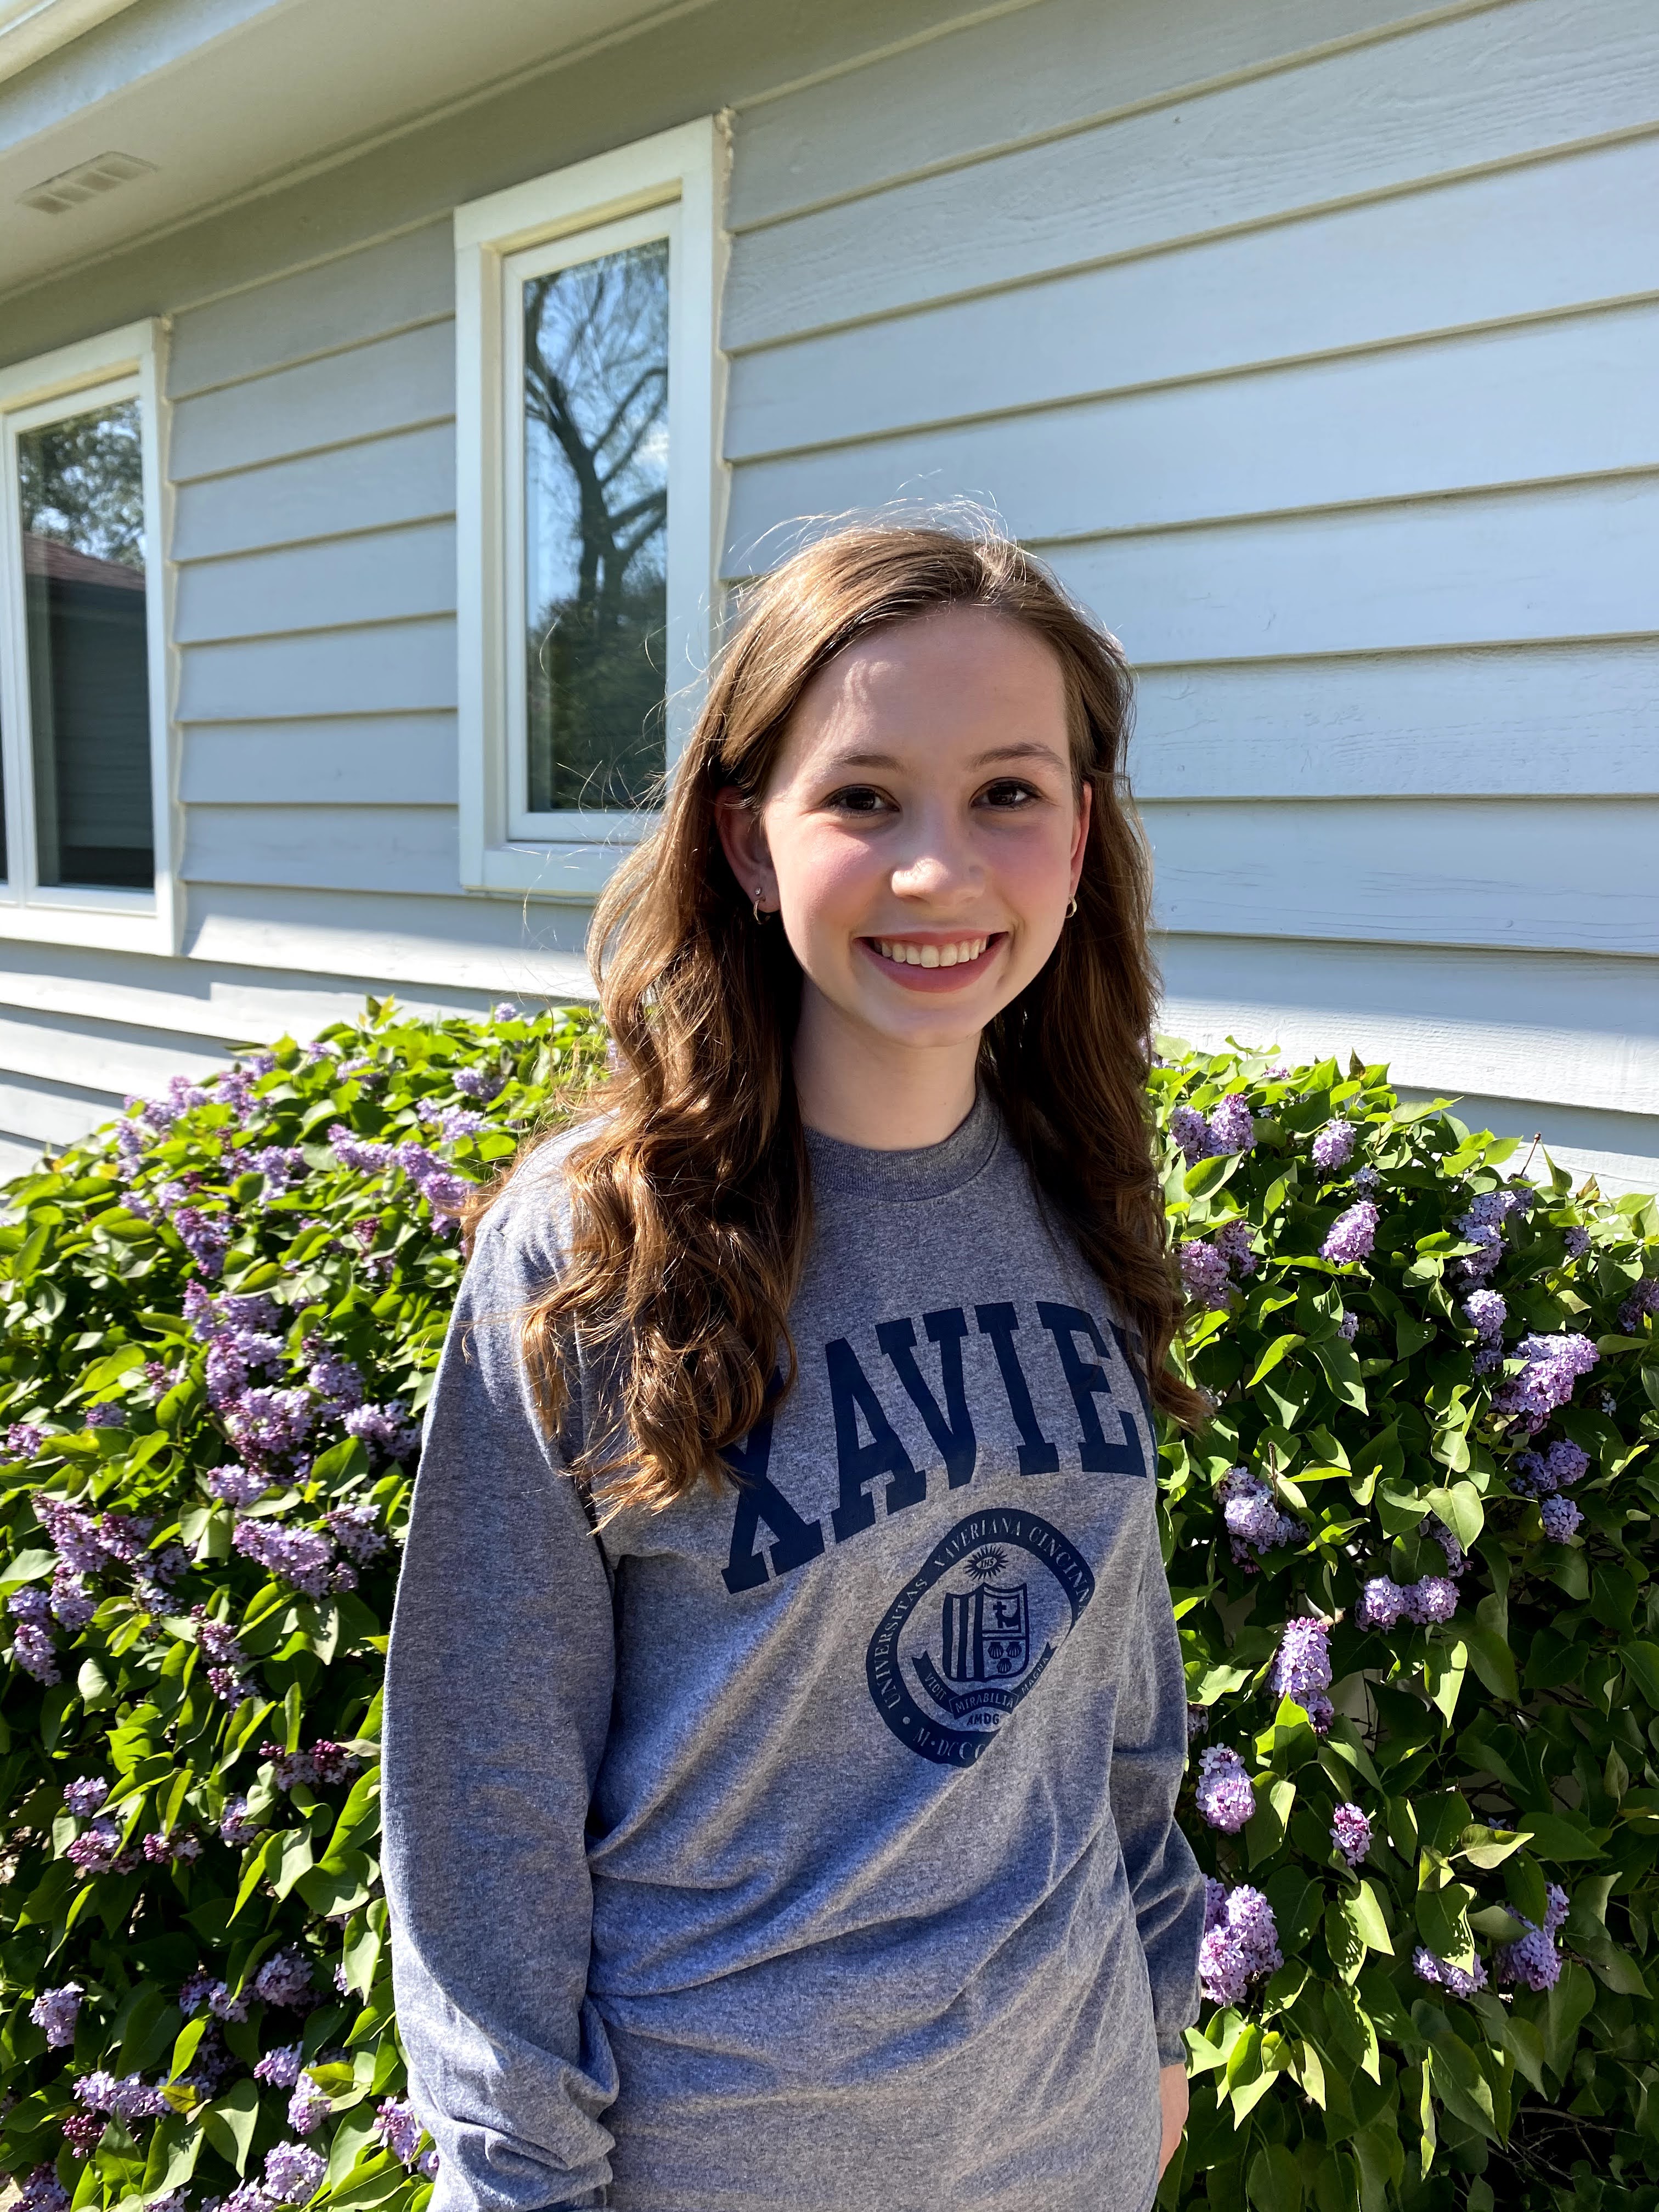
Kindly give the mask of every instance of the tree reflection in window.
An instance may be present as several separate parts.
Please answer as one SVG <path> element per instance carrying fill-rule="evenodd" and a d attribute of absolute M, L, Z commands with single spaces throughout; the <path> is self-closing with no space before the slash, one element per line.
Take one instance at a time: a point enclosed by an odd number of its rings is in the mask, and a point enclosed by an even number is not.
<path fill-rule="evenodd" d="M 125 399 L 25 432 L 17 440 L 33 756 L 36 875 L 42 885 L 148 890 L 155 884 L 141 423 L 138 401 Z"/>
<path fill-rule="evenodd" d="M 664 766 L 668 430 L 668 243 L 658 240 L 532 278 L 524 284 L 527 801 L 531 811 L 579 808 L 631 810 L 654 803 Z"/>

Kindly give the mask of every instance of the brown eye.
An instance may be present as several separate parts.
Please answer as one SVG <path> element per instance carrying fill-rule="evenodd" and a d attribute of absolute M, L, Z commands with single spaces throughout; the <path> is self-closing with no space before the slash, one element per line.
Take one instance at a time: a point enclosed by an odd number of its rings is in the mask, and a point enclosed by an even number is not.
<path fill-rule="evenodd" d="M 833 808 L 851 813 L 872 814 L 883 811 L 889 803 L 884 794 L 872 786 L 843 787 L 831 794 L 827 803 Z"/>
<path fill-rule="evenodd" d="M 1000 809 L 1016 810 L 1037 799 L 1040 796 L 1032 786 L 1019 779 L 1000 779 L 987 787 L 982 796 L 985 803 Z"/>

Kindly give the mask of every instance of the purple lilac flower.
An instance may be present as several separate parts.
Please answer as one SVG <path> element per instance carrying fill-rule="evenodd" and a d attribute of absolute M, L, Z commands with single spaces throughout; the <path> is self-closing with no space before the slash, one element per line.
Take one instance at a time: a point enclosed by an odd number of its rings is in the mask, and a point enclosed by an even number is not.
<path fill-rule="evenodd" d="M 503 1001 L 492 1007 L 490 1017 L 492 1023 L 500 1024 L 517 1021 L 522 1018 L 520 1009 L 514 1002 Z"/>
<path fill-rule="evenodd" d="M 274 2201 L 257 2180 L 248 2180 L 239 2185 L 222 2202 L 216 2212 L 270 2212 Z"/>
<path fill-rule="evenodd" d="M 393 1148 L 386 1144 L 360 1139 L 344 1124 L 333 1124 L 328 1130 L 327 1139 L 339 1165 L 356 1173 L 371 1175 L 383 1172 L 392 1158 Z"/>
<path fill-rule="evenodd" d="M 1354 1125 L 1346 1120 L 1338 1119 L 1328 1123 L 1315 1135 L 1311 1148 L 1312 1163 L 1323 1172 L 1331 1173 L 1347 1165 L 1353 1152 L 1357 1133 Z"/>
<path fill-rule="evenodd" d="M 394 2155 L 407 2166 L 414 2162 L 422 2130 L 420 2122 L 408 2101 L 394 2096 L 381 2102 L 377 2109 L 374 2129 Z"/>
<path fill-rule="evenodd" d="M 1244 1884 L 1230 1892 L 1212 1879 L 1206 1883 L 1206 1931 L 1200 1948 L 1200 1973 L 1204 1996 L 1217 2005 L 1235 2005 L 1242 2001 L 1250 1984 L 1283 1965 L 1273 1910 L 1261 1893 Z"/>
<path fill-rule="evenodd" d="M 1549 1479 L 1558 1488 L 1570 1487 L 1583 1476 L 1589 1466 L 1589 1455 L 1576 1443 L 1567 1439 L 1558 1439 L 1551 1443 L 1545 1456 L 1545 1464 Z"/>
<path fill-rule="evenodd" d="M 1484 1288 L 1474 1291 L 1464 1302 L 1463 1312 L 1481 1339 L 1493 1340 L 1498 1339 L 1508 1317 L 1507 1303 L 1499 1292 Z"/>
<path fill-rule="evenodd" d="M 1387 1577 L 1376 1577 L 1366 1581 L 1354 1612 L 1355 1623 L 1362 1628 L 1384 1630 L 1394 1627 L 1407 1610 L 1407 1592 Z"/>
<path fill-rule="evenodd" d="M 1659 1313 L 1659 1277 L 1644 1277 L 1620 1306 L 1619 1318 L 1621 1334 L 1632 1336 L 1637 1334 L 1644 1319 Z"/>
<path fill-rule="evenodd" d="M 118 2079 L 107 2071 L 99 2070 L 78 2079 L 74 2088 L 76 2100 L 91 2112 L 108 2114 L 125 2121 L 164 2116 L 170 2108 L 159 2091 L 149 2087 L 137 2072 Z"/>
<path fill-rule="evenodd" d="M 455 1089 L 482 1104 L 487 1103 L 496 1097 L 507 1081 L 506 1073 L 498 1067 L 480 1067 L 459 1068 L 454 1077 Z"/>
<path fill-rule="evenodd" d="M 254 1993 L 264 2004 L 283 2007 L 300 2007 L 309 2002 L 312 1988 L 311 1966 L 304 1954 L 290 1946 L 272 1954 L 261 1967 L 253 1984 Z"/>
<path fill-rule="evenodd" d="M 292 1457 L 310 1431 L 314 1412 L 310 1396 L 302 1389 L 257 1389 L 249 1390 L 224 1414 L 224 1426 L 244 1459 L 253 1464 L 272 1458 Z"/>
<path fill-rule="evenodd" d="M 1352 1343 L 1358 1334 L 1359 1317 L 1356 1312 L 1345 1311 L 1338 1327 L 1338 1334 L 1345 1342 Z"/>
<path fill-rule="evenodd" d="M 53 2166 L 42 2165 L 33 2168 L 21 2188 L 16 2212 L 70 2212 L 70 2193 L 58 2182 Z"/>
<path fill-rule="evenodd" d="M 79 1777 L 64 1785 L 63 1794 L 65 1808 L 76 1818 L 91 1819 L 100 1811 L 109 1794 L 109 1784 L 100 1777 Z"/>
<path fill-rule="evenodd" d="M 222 1411 L 233 1403 L 244 1389 L 249 1371 L 257 1369 L 269 1373 L 280 1371 L 286 1357 L 286 1347 L 277 1336 L 250 1329 L 225 1329 L 210 1339 L 206 1364 L 206 1390 L 209 1401 L 216 1411 Z"/>
<path fill-rule="evenodd" d="M 325 1523 L 339 1548 L 360 1564 L 366 1564 L 385 1549 L 387 1540 L 378 1526 L 374 1509 L 368 1504 L 336 1507 L 325 1516 Z"/>
<path fill-rule="evenodd" d="M 64 2143 L 73 2157 L 80 2160 L 87 2158 L 100 2142 L 108 2122 L 102 2113 L 80 2112 L 66 2115 L 60 2124 Z"/>
<path fill-rule="evenodd" d="M 336 1786 L 355 1776 L 361 1764 L 359 1759 L 338 1742 L 319 1738 L 311 1747 L 310 1755 L 315 1783 L 323 1787 Z"/>
<path fill-rule="evenodd" d="M 1451 1620 L 1456 1610 L 1458 1597 L 1455 1584 L 1445 1577 L 1430 1576 L 1406 1587 L 1404 1593 L 1406 1614 L 1415 1623 L 1425 1626 Z"/>
<path fill-rule="evenodd" d="M 279 2143 L 265 2154 L 264 2186 L 267 2193 L 277 2202 L 298 2206 L 307 2203 L 322 2182 L 327 2162 L 320 2154 L 300 2143 Z"/>
<path fill-rule="evenodd" d="M 1215 1156 L 1244 1152 L 1253 1149 L 1255 1139 L 1254 1121 L 1245 1096 L 1241 1092 L 1223 1097 L 1207 1117 L 1211 1153 Z"/>
<path fill-rule="evenodd" d="M 433 1111 L 428 1109 L 424 1117 L 436 1125 L 443 1142 L 453 1142 L 472 1136 L 489 1126 L 489 1116 L 471 1109 L 452 1105 Z"/>
<path fill-rule="evenodd" d="M 308 2073 L 301 2075 L 288 2107 L 288 2124 L 300 2136 L 309 2136 L 329 2115 L 332 2106 L 330 2098 Z"/>
<path fill-rule="evenodd" d="M 85 1417 L 85 1426 L 88 1428 L 112 1427 L 124 1425 L 125 1418 L 124 1409 L 118 1404 L 112 1402 L 103 1402 L 88 1407 Z"/>
<path fill-rule="evenodd" d="M 312 1336 L 307 1338 L 305 1348 L 312 1363 L 307 1372 L 307 1382 L 325 1400 L 321 1410 L 326 1417 L 335 1417 L 358 1407 L 364 1402 L 365 1390 L 362 1376 L 354 1363 L 327 1347 L 320 1337 Z"/>
<path fill-rule="evenodd" d="M 4 1443 L 8 1456 L 21 1460 L 31 1460 L 39 1455 L 45 1440 L 45 1432 L 36 1425 L 27 1422 L 12 1423 L 6 1431 Z"/>
<path fill-rule="evenodd" d="M 172 1224 L 204 1279 L 216 1279 L 222 1271 L 223 1260 L 231 1241 L 230 1224 L 221 1216 L 208 1216 L 194 1206 L 179 1206 L 171 1214 Z"/>
<path fill-rule="evenodd" d="M 1181 1105 L 1174 1109 L 1170 1118 L 1170 1133 L 1189 1165 L 1206 1156 L 1209 1134 L 1206 1122 L 1203 1115 L 1189 1106 Z"/>
<path fill-rule="evenodd" d="M 1558 1884 L 1549 1884 L 1547 1892 L 1547 1908 L 1542 1927 L 1525 1920 L 1526 1934 L 1496 1954 L 1495 1966 L 1499 1983 L 1522 1983 L 1535 1992 L 1542 1993 L 1553 1988 L 1560 1975 L 1561 1960 L 1553 1938 L 1567 1915 L 1569 1902 L 1566 1892 Z"/>
<path fill-rule="evenodd" d="M 105 1551 L 118 1563 L 130 1565 L 140 1558 L 155 1528 L 155 1516 L 131 1516 L 108 1510 L 99 1517 L 97 1539 Z"/>
<path fill-rule="evenodd" d="M 220 1331 L 247 1330 L 264 1334 L 275 1334 L 282 1329 L 282 1311 L 273 1298 L 266 1292 L 210 1294 L 198 1282 L 186 1284 L 183 1302 L 184 1315 L 198 1340 L 206 1341 Z"/>
<path fill-rule="evenodd" d="M 1337 1217 L 1321 1247 L 1321 1257 L 1334 1264 L 1354 1264 L 1370 1255 L 1379 1218 L 1378 1209 L 1370 1200 L 1362 1200 Z"/>
<path fill-rule="evenodd" d="M 1183 1285 L 1191 1297 L 1207 1310 L 1222 1310 L 1227 1306 L 1231 1285 L 1226 1258 L 1215 1246 L 1200 1240 L 1188 1240 L 1179 1247 L 1178 1260 Z"/>
<path fill-rule="evenodd" d="M 57 1499 L 37 1494 L 33 1504 L 35 1516 L 59 1555 L 72 1571 L 82 1574 L 100 1572 L 110 1565 L 112 1555 L 100 1538 L 99 1528 L 90 1516 Z"/>
<path fill-rule="evenodd" d="M 1255 1249 L 1251 1224 L 1243 1218 L 1236 1218 L 1224 1224 L 1216 1234 L 1212 1241 L 1216 1249 L 1221 1253 L 1228 1267 L 1238 1279 L 1244 1279 L 1253 1274 L 1260 1266 L 1260 1256 Z"/>
<path fill-rule="evenodd" d="M 280 2089 L 293 2089 L 298 2081 L 301 2069 L 303 2050 L 300 2042 L 289 2045 L 277 2047 L 264 2055 L 256 2063 L 253 2071 L 256 2078 Z"/>
<path fill-rule="evenodd" d="M 331 1591 L 339 1593 L 353 1591 L 359 1586 L 359 1577 L 356 1569 L 349 1563 L 343 1560 L 337 1565 L 331 1574 L 329 1586 Z"/>
<path fill-rule="evenodd" d="M 1267 1486 L 1244 1467 L 1231 1468 L 1217 1488 L 1236 1563 L 1245 1564 L 1254 1556 L 1298 1540 L 1303 1533 L 1299 1522 L 1279 1509 Z"/>
<path fill-rule="evenodd" d="M 1249 1775 L 1237 1753 L 1229 1747 L 1217 1745 L 1206 1747 L 1200 1756 L 1199 1777 L 1195 1787 L 1195 1800 L 1200 1814 L 1210 1826 L 1236 1834 L 1252 1817 L 1255 1809 L 1254 1795 Z"/>
<path fill-rule="evenodd" d="M 83 1991 L 80 1985 L 72 1982 L 59 1987 L 46 1989 L 33 2001 L 29 2018 L 45 2031 L 48 2048 L 66 2048 L 73 2044 L 77 2015 Z"/>
<path fill-rule="evenodd" d="M 1460 1540 L 1454 1532 L 1435 1516 L 1429 1516 L 1422 1525 L 1421 1533 L 1428 1534 L 1438 1544 L 1445 1557 L 1447 1575 L 1455 1579 L 1468 1570 L 1468 1556 Z"/>
<path fill-rule="evenodd" d="M 204 1477 L 206 1491 L 218 1502 L 241 1508 L 254 1504 L 270 1487 L 269 1478 L 264 1474 L 233 1463 L 213 1470 Z"/>
<path fill-rule="evenodd" d="M 244 1520 L 237 1522 L 231 1540 L 235 1550 L 265 1567 L 266 1571 L 311 1596 L 323 1595 L 333 1555 L 326 1539 L 310 1531 L 286 1528 L 276 1522 Z"/>
<path fill-rule="evenodd" d="M 299 1786 L 309 1786 L 317 1779 L 311 1753 L 302 1748 L 289 1752 L 273 1741 L 261 1744 L 261 1755 L 271 1764 L 275 1785 L 285 1792 Z"/>
<path fill-rule="evenodd" d="M 410 1420 L 402 1401 L 393 1401 L 383 1405 L 367 1404 L 347 1413 L 343 1425 L 347 1431 L 380 1450 L 391 1461 L 404 1461 L 418 1449 L 421 1436 L 419 1424 Z"/>
<path fill-rule="evenodd" d="M 1303 1706 L 1321 1734 L 1334 1717 L 1334 1708 L 1324 1694 L 1333 1680 L 1328 1650 L 1328 1628 L 1325 1622 L 1311 1616 L 1300 1616 L 1286 1622 L 1269 1678 L 1274 1694 Z"/>
<path fill-rule="evenodd" d="M 1600 1354 L 1595 1343 L 1585 1336 L 1570 1333 L 1552 1336 L 1528 1334 L 1516 1349 L 1525 1364 L 1521 1373 L 1504 1382 L 1492 1395 L 1493 1412 L 1513 1417 L 1528 1433 L 1535 1435 L 1556 1410 L 1571 1401 L 1577 1381 L 1599 1362 Z"/>
<path fill-rule="evenodd" d="M 1474 1244 L 1479 1249 L 1459 1262 L 1459 1271 L 1465 1279 L 1480 1281 L 1494 1271 L 1502 1257 L 1504 1225 L 1513 1212 L 1527 1211 L 1531 1202 L 1530 1194 L 1499 1189 L 1477 1194 L 1468 1211 L 1457 1219 L 1456 1229 L 1464 1241 Z"/>
<path fill-rule="evenodd" d="M 1559 1544 L 1566 1543 L 1579 1528 L 1583 1517 L 1581 1510 L 1572 1500 L 1564 1496 L 1554 1495 L 1543 1498 L 1540 1509 L 1545 1535 L 1549 1540 Z"/>
<path fill-rule="evenodd" d="M 267 1146 L 251 1152 L 246 1157 L 248 1167 L 259 1172 L 264 1180 L 265 1195 L 270 1198 L 283 1197 L 293 1184 L 304 1179 L 309 1170 L 303 1152 L 296 1147 Z"/>
<path fill-rule="evenodd" d="M 260 1832 L 259 1824 L 249 1816 L 247 1798 L 244 1796 L 235 1796 L 228 1800 L 220 1818 L 220 1835 L 224 1843 L 233 1848 L 240 1848 Z"/>
<path fill-rule="evenodd" d="M 1189 1702 L 1187 1707 L 1187 1736 L 1189 1742 L 1208 1733 L 1211 1717 L 1207 1706 Z"/>
<path fill-rule="evenodd" d="M 50 1685 L 61 1680 L 55 1656 L 55 1645 L 48 1625 L 51 1607 L 46 1593 L 31 1588 L 15 1593 L 8 1601 L 8 1612 L 18 1622 L 14 1632 L 13 1661 L 37 1680 Z"/>
<path fill-rule="evenodd" d="M 1584 1256 L 1589 1249 L 1590 1237 L 1589 1231 L 1582 1226 L 1571 1225 L 1564 1230 L 1564 1243 L 1567 1257 L 1573 1261 Z"/>
<path fill-rule="evenodd" d="M 1343 1856 L 1351 1869 L 1358 1868 L 1368 1856 L 1372 1839 L 1370 1820 L 1357 1804 L 1345 1802 L 1335 1808 L 1330 1830 L 1332 1845 Z"/>
<path fill-rule="evenodd" d="M 1443 1987 L 1453 1996 L 1465 1999 L 1486 1985 L 1486 1973 L 1484 1966 L 1477 1957 L 1472 1970 L 1464 1970 L 1438 1957 L 1422 1946 L 1418 1946 L 1413 1955 L 1413 1969 L 1418 1978 L 1432 1985 Z"/>

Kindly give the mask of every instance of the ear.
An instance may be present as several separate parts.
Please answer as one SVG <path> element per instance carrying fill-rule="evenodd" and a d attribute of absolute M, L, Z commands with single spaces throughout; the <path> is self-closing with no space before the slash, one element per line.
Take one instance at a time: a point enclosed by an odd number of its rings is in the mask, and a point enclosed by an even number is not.
<path fill-rule="evenodd" d="M 1070 896 L 1075 896 L 1083 868 L 1091 818 L 1092 786 L 1086 779 L 1083 783 L 1078 808 L 1070 860 Z"/>
<path fill-rule="evenodd" d="M 752 903 L 757 899 L 763 909 L 775 910 L 779 903 L 777 882 L 761 815 L 729 786 L 720 790 L 715 799 L 716 823 L 723 849 L 744 897 Z"/>

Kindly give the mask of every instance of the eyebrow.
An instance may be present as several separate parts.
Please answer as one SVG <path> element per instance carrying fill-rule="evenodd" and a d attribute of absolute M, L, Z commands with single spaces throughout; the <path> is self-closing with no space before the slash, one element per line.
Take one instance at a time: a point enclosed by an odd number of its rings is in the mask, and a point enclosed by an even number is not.
<path fill-rule="evenodd" d="M 1028 759 L 1042 759 L 1063 769 L 1069 764 L 1054 749 L 1036 740 L 1023 740 L 988 749 L 975 756 L 967 765 L 976 769 L 997 763 Z M 824 766 L 826 770 L 860 768 L 896 769 L 904 765 L 896 756 L 876 750 L 855 750 L 836 754 Z"/>

